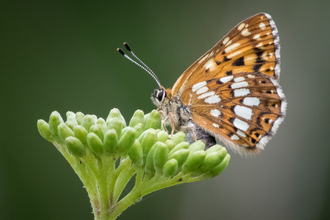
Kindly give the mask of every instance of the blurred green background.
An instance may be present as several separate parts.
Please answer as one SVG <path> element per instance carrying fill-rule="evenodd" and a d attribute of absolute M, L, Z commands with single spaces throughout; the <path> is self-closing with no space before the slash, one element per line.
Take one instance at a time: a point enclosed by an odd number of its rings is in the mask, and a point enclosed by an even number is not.
<path fill-rule="evenodd" d="M 1 143 L 0 152 L 0 219 L 29 219 L 66 220 L 70 219 L 93 220 L 89 200 L 80 180 L 57 150 L 39 135 L 36 126 L 37 119 L 47 119 L 52 111 L 58 110 L 64 118 L 66 111 L 80 111 L 102 117 L 106 117 L 111 108 L 118 107 L 128 121 L 137 108 L 149 113 L 154 107 L 149 98 L 156 84 L 148 74 L 124 59 L 116 50 L 125 41 L 129 42 L 136 53 L 154 70 L 165 87 L 171 87 L 185 69 L 219 40 L 233 27 L 242 20 L 259 12 L 266 12 L 272 15 L 279 30 L 281 46 L 281 84 L 288 100 L 287 116 L 276 135 L 261 154 L 253 158 L 245 158 L 233 153 L 231 163 L 223 174 L 210 180 L 169 188 L 147 196 L 140 202 L 126 210 L 119 219 L 181 219 L 330 219 L 330 183 L 329 110 L 330 76 L 329 72 L 330 48 L 330 0 L 266 0 L 248 1 L 244 0 L 162 1 L 54 1 L 0 1 L 0 72 L 1 121 L 0 132 Z"/>

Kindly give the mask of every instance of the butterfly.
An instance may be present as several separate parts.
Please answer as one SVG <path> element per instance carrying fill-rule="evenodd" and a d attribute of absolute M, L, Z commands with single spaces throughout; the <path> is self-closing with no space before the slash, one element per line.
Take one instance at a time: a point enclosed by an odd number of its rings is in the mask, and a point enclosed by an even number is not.
<path fill-rule="evenodd" d="M 171 89 L 165 89 L 160 83 L 157 77 L 131 50 L 127 43 L 123 44 L 142 65 L 135 63 L 148 72 L 158 83 L 159 88 L 155 89 L 151 97 L 152 101 L 163 115 L 166 125 L 170 125 L 176 131 L 184 131 L 187 135 L 187 141 L 202 140 L 208 148 L 220 140 L 228 147 L 241 154 L 250 155 L 259 153 L 274 135 L 285 117 L 287 104 L 284 94 L 279 84 L 280 70 L 280 48 L 278 31 L 274 22 L 270 15 L 266 13 L 259 13 L 242 21 L 237 25 L 208 51 L 193 63 L 177 80 Z M 127 56 L 122 50 L 118 49 L 123 55 Z"/>

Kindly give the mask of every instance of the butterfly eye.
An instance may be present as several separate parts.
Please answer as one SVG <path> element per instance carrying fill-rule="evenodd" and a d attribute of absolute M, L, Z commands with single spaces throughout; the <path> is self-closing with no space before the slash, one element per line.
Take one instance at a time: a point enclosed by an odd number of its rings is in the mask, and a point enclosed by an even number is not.
<path fill-rule="evenodd" d="M 163 101 L 164 97 L 164 90 L 160 89 L 159 91 L 159 89 L 155 89 L 154 92 L 153 96 L 160 102 Z"/>

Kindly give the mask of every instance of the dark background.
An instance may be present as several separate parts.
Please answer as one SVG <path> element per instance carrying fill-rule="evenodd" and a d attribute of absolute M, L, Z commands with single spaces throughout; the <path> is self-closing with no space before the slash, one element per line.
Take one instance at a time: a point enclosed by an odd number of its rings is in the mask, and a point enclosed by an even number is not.
<path fill-rule="evenodd" d="M 128 120 L 137 108 L 149 113 L 154 107 L 149 98 L 156 84 L 149 75 L 120 56 L 116 50 L 125 41 L 129 42 L 139 56 L 154 70 L 165 87 L 171 87 L 183 71 L 200 56 L 210 48 L 240 21 L 259 12 L 266 12 L 272 15 L 279 30 L 281 46 L 281 84 L 288 100 L 287 116 L 277 134 L 260 155 L 252 158 L 245 158 L 233 153 L 231 163 L 224 173 L 213 179 L 169 188 L 147 196 L 140 202 L 126 210 L 119 219 L 185 219 L 330 219 L 330 190 L 329 105 L 330 79 L 329 69 L 330 29 L 330 2 L 326 0 L 270 0 L 248 1 L 244 0 L 162 1 L 1 1 L 0 10 L 0 112 L 0 219 L 92 220 L 93 216 L 88 197 L 82 184 L 68 164 L 52 144 L 41 138 L 36 127 L 37 118 L 47 120 L 52 111 L 58 110 L 64 118 L 66 111 L 80 111 L 102 117 L 106 117 L 111 108 L 117 107 Z"/>

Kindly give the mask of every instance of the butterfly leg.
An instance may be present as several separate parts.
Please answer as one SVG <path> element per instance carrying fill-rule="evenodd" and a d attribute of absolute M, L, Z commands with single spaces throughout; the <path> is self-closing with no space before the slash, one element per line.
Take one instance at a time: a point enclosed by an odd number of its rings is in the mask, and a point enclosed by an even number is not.
<path fill-rule="evenodd" d="M 166 127 L 166 121 L 167 121 L 169 117 L 167 116 L 166 115 L 162 110 L 158 110 L 157 108 L 157 110 L 161 115 L 163 122 L 163 127 L 166 132 L 168 132 L 168 129 Z"/>
<path fill-rule="evenodd" d="M 183 126 L 180 128 L 186 131 L 186 133 L 185 131 L 186 134 L 188 129 L 191 134 L 192 132 L 195 142 L 197 141 L 197 137 L 194 131 L 191 127 L 187 126 Z"/>
<path fill-rule="evenodd" d="M 175 128 L 174 124 L 174 120 L 172 112 L 171 113 L 170 111 L 169 116 L 171 127 L 171 133 L 170 140 L 173 136 Z"/>

